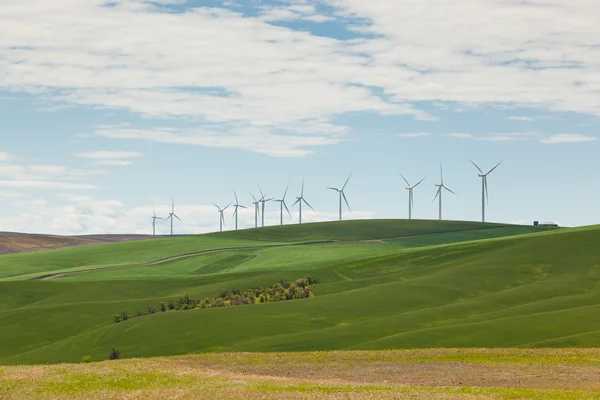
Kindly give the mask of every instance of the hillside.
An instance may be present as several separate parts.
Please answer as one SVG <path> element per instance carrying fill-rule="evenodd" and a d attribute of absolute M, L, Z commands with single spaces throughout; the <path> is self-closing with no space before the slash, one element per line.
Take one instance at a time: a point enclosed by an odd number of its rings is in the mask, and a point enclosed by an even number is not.
<path fill-rule="evenodd" d="M 273 351 L 374 349 L 446 347 L 525 347 L 566 346 L 587 347 L 600 345 L 600 321 L 595 317 L 600 309 L 600 252 L 596 245 L 600 237 L 600 227 L 541 231 L 528 227 L 474 225 L 461 227 L 452 222 L 439 222 L 422 229 L 418 221 L 386 229 L 385 236 L 372 226 L 385 226 L 387 221 L 366 221 L 364 226 L 357 221 L 308 226 L 297 242 L 290 242 L 286 227 L 280 228 L 279 242 L 267 242 L 268 235 L 260 230 L 172 239 L 156 239 L 152 247 L 140 248 L 144 241 L 87 247 L 89 254 L 80 253 L 85 247 L 26 254 L 0 256 L 0 270 L 7 280 L 0 282 L 0 326 L 0 340 L 11 345 L 0 349 L 0 363 L 75 361 L 88 354 L 100 359 L 115 344 L 126 358 L 213 351 Z M 214 297 L 224 290 L 268 286 L 282 279 L 293 280 L 309 273 L 321 282 L 311 287 L 314 298 L 235 307 L 160 313 L 113 324 L 112 316 L 119 311 L 134 311 L 188 294 L 195 298 Z M 62 262 L 79 258 L 87 263 L 83 271 L 44 281 L 30 281 L 33 275 L 64 269 Z M 153 260 L 194 249 L 206 249 L 207 253 L 149 265 L 126 266 L 117 264 Z M 344 239 L 334 239 L 338 233 L 319 232 L 320 227 L 345 233 Z M 97 270 L 112 260 L 114 269 Z M 324 241 L 306 243 L 307 235 Z"/>
<path fill-rule="evenodd" d="M 37 251 L 62 248 L 66 247 L 83 246 L 98 244 L 138 240 L 151 239 L 153 236 L 143 235 L 96 235 L 74 236 L 44 235 L 46 234 L 30 234 L 10 232 L 0 232 L 0 254 L 6 254 Z"/>

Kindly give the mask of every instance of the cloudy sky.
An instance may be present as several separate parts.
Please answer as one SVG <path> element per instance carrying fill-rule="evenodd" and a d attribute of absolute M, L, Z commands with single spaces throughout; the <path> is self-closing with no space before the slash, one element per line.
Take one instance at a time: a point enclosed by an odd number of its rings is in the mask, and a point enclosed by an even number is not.
<path fill-rule="evenodd" d="M 218 212 L 212 203 L 229 204 L 236 188 L 241 204 L 252 207 L 250 193 L 258 194 L 257 183 L 270 196 L 281 197 L 289 181 L 288 205 L 299 195 L 303 175 L 306 181 L 305 197 L 316 211 L 305 211 L 304 221 L 329 220 L 337 217 L 337 195 L 326 186 L 341 186 L 350 172 L 355 171 L 346 189 L 352 212 L 345 211 L 346 218 L 406 218 L 408 197 L 400 171 L 412 182 L 428 177 L 415 191 L 415 218 L 436 219 L 435 185 L 439 180 L 439 159 L 443 160 L 445 184 L 458 195 L 444 195 L 444 219 L 480 220 L 481 183 L 471 159 L 487 170 L 503 159 L 504 163 L 489 176 L 488 221 L 530 223 L 534 220 L 553 221 L 570 226 L 600 223 L 598 204 L 600 81 L 600 3 L 596 0 L 153 0 L 1 0 L 0 11 L 0 230 L 68 234 L 101 233 L 149 233 L 153 202 L 159 215 L 166 216 L 173 195 L 181 222 L 175 224 L 176 233 L 199 233 L 218 229 Z M 278 204 L 268 203 L 266 224 L 278 223 Z M 254 225 L 253 210 L 240 211 L 240 227 Z M 294 208 L 284 223 L 296 223 L 298 209 Z M 226 210 L 226 230 L 233 227 L 232 215 Z M 159 222 L 158 233 L 167 233 L 167 225 Z"/>

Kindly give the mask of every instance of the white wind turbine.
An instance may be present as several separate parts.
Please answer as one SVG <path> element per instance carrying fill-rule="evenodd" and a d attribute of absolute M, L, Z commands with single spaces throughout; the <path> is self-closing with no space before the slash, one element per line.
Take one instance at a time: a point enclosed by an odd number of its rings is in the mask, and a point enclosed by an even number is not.
<path fill-rule="evenodd" d="M 441 159 L 440 162 L 440 169 L 441 183 L 435 185 L 438 189 L 434 198 L 434 200 L 439 197 L 439 220 L 442 220 L 442 189 L 444 189 L 455 195 L 457 194 L 453 192 L 453 191 L 446 186 L 445 185 L 443 179 L 443 173 Z"/>
<path fill-rule="evenodd" d="M 155 210 L 154 204 L 153 206 L 153 215 L 151 218 L 152 220 L 153 236 L 155 236 L 156 228 L 156 220 L 161 220 L 164 218 L 158 217 L 157 216 Z"/>
<path fill-rule="evenodd" d="M 221 209 L 217 204 L 213 203 L 217 208 L 220 216 L 219 218 L 220 222 L 220 232 L 224 231 L 223 230 L 224 220 L 224 216 L 223 214 L 226 209 L 232 204 L 230 203 L 225 207 Z"/>
<path fill-rule="evenodd" d="M 177 218 L 180 222 L 184 222 L 175 214 L 174 207 L 174 199 L 172 199 L 172 209 L 169 215 L 166 219 L 166 221 L 170 220 L 170 227 L 171 237 L 173 234 L 173 222 L 174 218 Z"/>
<path fill-rule="evenodd" d="M 234 212 L 235 224 L 235 230 L 238 230 L 238 208 L 242 208 L 247 209 L 247 207 L 240 205 L 238 199 L 237 194 L 234 189 L 235 202 L 234 206 L 235 208 Z"/>
<path fill-rule="evenodd" d="M 414 208 L 414 200 L 413 191 L 419 184 L 423 182 L 426 178 L 424 178 L 416 184 L 413 186 L 411 186 L 407 179 L 400 173 L 400 175 L 406 183 L 407 185 L 406 189 L 408 190 L 409 194 L 409 201 L 408 205 L 409 209 L 409 220 L 412 219 L 412 212 Z"/>
<path fill-rule="evenodd" d="M 264 195 L 260 187 L 260 186 L 257 185 L 261 194 L 262 198 L 257 202 L 262 203 L 262 207 L 261 220 L 262 218 L 261 226 L 264 227 L 265 209 L 265 203 L 271 201 L 275 198 L 265 199 L 266 195 L 265 193 Z"/>
<path fill-rule="evenodd" d="M 302 180 L 302 185 L 301 196 L 297 198 L 296 202 L 292 204 L 292 208 L 295 204 L 299 204 L 299 224 L 303 223 L 302 222 L 302 204 L 303 202 L 314 211 L 314 209 L 304 198 L 304 177 Z"/>
<path fill-rule="evenodd" d="M 258 226 L 258 224 L 259 208 L 260 200 L 257 200 L 255 196 L 251 193 L 250 193 L 254 201 L 253 204 L 255 208 L 255 228 L 259 227 Z"/>
<path fill-rule="evenodd" d="M 482 178 L 482 222 L 485 222 L 485 211 L 486 201 L 489 202 L 487 182 L 487 176 L 497 168 L 503 161 L 499 162 L 496 166 L 486 173 L 484 173 L 472 160 L 468 160 L 480 171 L 479 177 Z"/>
<path fill-rule="evenodd" d="M 285 201 L 286 196 L 289 188 L 289 182 L 284 193 L 282 199 L 279 199 L 273 200 L 280 203 L 280 225 L 283 225 L 283 209 L 285 206 L 285 208 L 290 216 L 291 218 L 291 214 L 287 205 Z"/>
<path fill-rule="evenodd" d="M 351 211 L 349 204 L 345 195 L 345 194 L 344 190 L 349 181 L 351 177 L 353 172 L 351 172 L 342 188 L 341 189 L 330 187 L 326 189 L 332 190 L 338 192 L 339 196 L 339 219 L 341 222 L 342 218 L 342 197 L 345 202 L 347 206 L 349 211 Z"/>

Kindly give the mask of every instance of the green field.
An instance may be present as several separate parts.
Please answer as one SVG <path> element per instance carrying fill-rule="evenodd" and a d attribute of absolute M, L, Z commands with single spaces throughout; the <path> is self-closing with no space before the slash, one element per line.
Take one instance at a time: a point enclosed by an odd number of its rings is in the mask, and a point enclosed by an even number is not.
<path fill-rule="evenodd" d="M 447 347 L 594 347 L 600 345 L 600 227 L 548 230 L 524 226 L 445 221 L 374 220 L 295 225 L 203 235 L 81 247 L 0 256 L 0 342 L 0 364 L 76 362 L 88 354 L 95 360 L 104 359 L 109 348 L 115 345 L 125 358 L 175 355 L 204 352 L 236 352 L 389 349 Z M 122 311 L 134 311 L 188 294 L 194 298 L 215 297 L 225 289 L 246 289 L 299 278 L 309 273 L 321 282 L 312 286 L 313 298 L 234 307 L 160 313 L 113 324 L 113 314 Z M 57 273 L 52 279 L 31 280 Z M 167 260 L 180 254 L 188 257 Z"/>

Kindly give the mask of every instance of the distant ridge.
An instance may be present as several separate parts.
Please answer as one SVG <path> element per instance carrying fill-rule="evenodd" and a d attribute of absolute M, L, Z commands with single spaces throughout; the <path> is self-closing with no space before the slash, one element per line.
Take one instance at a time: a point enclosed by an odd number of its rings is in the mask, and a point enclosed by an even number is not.
<path fill-rule="evenodd" d="M 96 235 L 67 236 L 44 234 L 36 234 L 9 232 L 0 232 L 0 254 L 8 254 L 24 252 L 29 252 L 69 247 L 97 244 L 121 242 L 137 240 L 144 240 L 154 238 L 149 235 L 138 235 L 134 234 L 126 235 L 122 234 L 108 235 L 100 234 Z"/>

